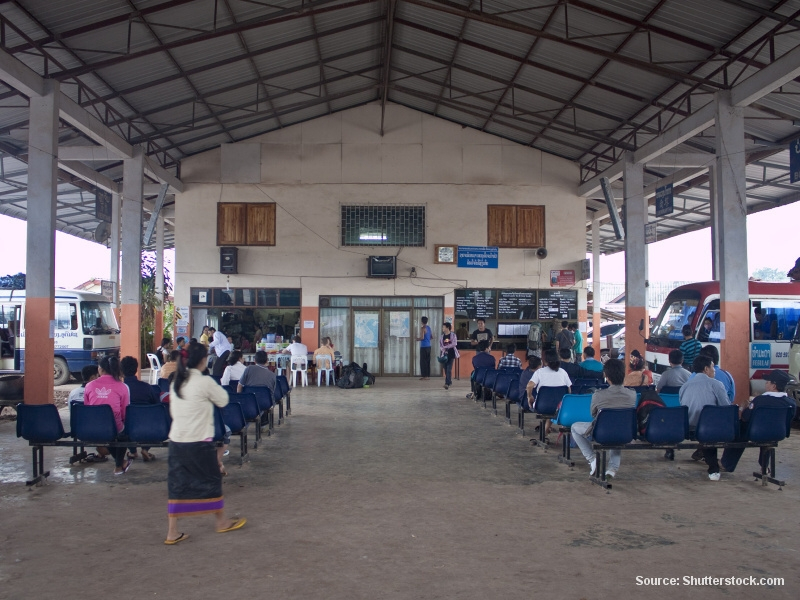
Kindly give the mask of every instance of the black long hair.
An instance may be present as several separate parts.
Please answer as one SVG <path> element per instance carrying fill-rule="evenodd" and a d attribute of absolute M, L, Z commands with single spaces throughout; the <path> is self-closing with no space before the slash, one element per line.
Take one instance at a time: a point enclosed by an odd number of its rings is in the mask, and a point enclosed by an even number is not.
<path fill-rule="evenodd" d="M 119 381 L 123 378 L 121 376 L 120 361 L 119 357 L 111 355 L 105 355 L 99 362 L 99 367 L 103 370 L 105 374 L 111 375 L 114 379 Z"/>
<path fill-rule="evenodd" d="M 182 356 L 178 361 L 174 379 L 175 393 L 179 396 L 181 387 L 189 377 L 189 369 L 195 368 L 207 357 L 207 350 L 205 345 L 197 343 L 190 343 L 187 349 L 187 358 L 185 362 Z"/>

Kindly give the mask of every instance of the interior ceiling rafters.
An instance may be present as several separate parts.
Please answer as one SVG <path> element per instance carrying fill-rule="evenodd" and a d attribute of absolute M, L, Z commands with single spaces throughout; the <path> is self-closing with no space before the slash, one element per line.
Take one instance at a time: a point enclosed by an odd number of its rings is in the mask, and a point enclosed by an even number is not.
<path fill-rule="evenodd" d="M 630 5 L 593 0 L 119 0 L 113 4 L 103 0 L 0 0 L 0 47 L 43 78 L 60 81 L 62 92 L 130 145 L 142 145 L 148 157 L 177 176 L 182 158 L 309 119 L 363 104 L 395 102 L 578 162 L 585 182 L 697 112 L 717 90 L 729 90 L 800 45 L 800 0 L 707 0 L 695 9 L 683 0 L 638 0 Z M 748 195 L 753 211 L 800 199 L 795 186 L 788 182 L 788 142 L 798 137 L 794 126 L 800 119 L 800 84 L 788 80 L 781 88 L 751 104 L 744 113 L 749 165 L 764 166 L 761 175 L 748 174 Z M 7 85 L 0 89 L 0 147 L 12 166 L 0 163 L 0 210 L 21 217 L 25 209 L 27 141 L 24 93 Z M 92 233 L 92 196 L 99 185 L 118 186 L 122 173 L 120 160 L 59 169 L 59 216 L 62 226 L 85 237 Z M 676 177 L 675 194 L 691 204 L 663 227 L 670 234 L 707 225 L 707 177 L 701 168 L 671 166 L 662 160 L 644 169 L 646 187 Z M 678 153 L 714 153 L 714 136 L 701 132 L 672 150 Z M 60 145 L 93 144 L 86 134 L 65 122 L 59 136 Z M 601 245 L 610 252 L 619 249 L 604 225 Z M 96 173 L 94 182 L 75 175 Z M 589 210 L 597 204 L 587 197 Z"/>

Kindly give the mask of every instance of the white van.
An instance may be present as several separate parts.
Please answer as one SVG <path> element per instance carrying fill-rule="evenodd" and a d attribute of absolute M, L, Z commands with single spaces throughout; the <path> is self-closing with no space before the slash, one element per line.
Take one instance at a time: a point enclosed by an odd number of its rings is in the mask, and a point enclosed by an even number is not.
<path fill-rule="evenodd" d="M 104 354 L 119 354 L 120 344 L 119 327 L 110 302 L 103 296 L 78 291 L 55 290 L 55 332 L 54 377 L 55 385 L 63 385 L 69 381 L 71 372 L 78 376 L 84 366 L 96 363 Z M 25 291 L 0 289 L 0 375 L 24 373 L 25 361 Z"/>

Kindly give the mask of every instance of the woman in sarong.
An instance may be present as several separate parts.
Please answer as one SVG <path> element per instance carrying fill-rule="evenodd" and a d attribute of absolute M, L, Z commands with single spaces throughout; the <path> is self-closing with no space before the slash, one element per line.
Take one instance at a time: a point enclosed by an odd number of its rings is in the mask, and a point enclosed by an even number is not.
<path fill-rule="evenodd" d="M 187 534 L 178 531 L 178 517 L 206 514 L 215 514 L 217 532 L 222 533 L 237 530 L 244 526 L 246 518 L 231 519 L 225 518 L 221 475 L 214 440 L 214 405 L 222 407 L 228 403 L 228 394 L 214 379 L 203 375 L 207 365 L 207 350 L 203 344 L 193 343 L 188 347 L 186 360 L 180 357 L 175 375 L 170 387 L 170 413 L 173 419 L 169 439 L 168 484 L 169 501 L 168 508 L 168 532 L 165 544 L 174 545 L 188 538 Z"/>

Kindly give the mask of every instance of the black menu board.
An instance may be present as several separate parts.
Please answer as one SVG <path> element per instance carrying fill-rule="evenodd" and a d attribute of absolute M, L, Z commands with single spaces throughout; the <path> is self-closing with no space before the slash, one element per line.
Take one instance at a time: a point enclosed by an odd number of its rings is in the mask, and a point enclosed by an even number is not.
<path fill-rule="evenodd" d="M 556 319 L 577 320 L 578 310 L 578 296 L 576 290 L 540 290 L 538 293 L 538 320 Z"/>
<path fill-rule="evenodd" d="M 498 295 L 497 313 L 499 319 L 531 320 L 536 318 L 536 290 L 499 290 Z"/>
<path fill-rule="evenodd" d="M 486 289 L 456 289 L 454 294 L 455 298 L 455 316 L 473 319 L 481 318 L 486 319 L 496 319 L 496 290 Z"/>

